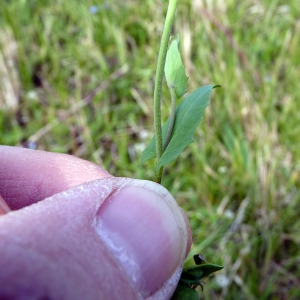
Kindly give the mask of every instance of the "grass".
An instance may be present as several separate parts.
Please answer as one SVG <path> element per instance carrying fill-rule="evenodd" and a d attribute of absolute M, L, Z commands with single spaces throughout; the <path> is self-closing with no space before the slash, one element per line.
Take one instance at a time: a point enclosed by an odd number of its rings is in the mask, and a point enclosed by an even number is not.
<path fill-rule="evenodd" d="M 174 163 L 166 168 L 163 183 L 189 214 L 195 242 L 191 254 L 202 252 L 208 262 L 226 266 L 204 288 L 203 299 L 300 299 L 300 220 L 300 130 L 298 118 L 300 65 L 299 46 L 300 42 L 299 5 L 297 1 L 246 0 L 238 4 L 234 1 L 211 1 L 181 0 L 174 30 L 180 34 L 183 58 L 189 77 L 189 91 L 203 84 L 222 84 L 222 89 L 215 90 L 210 106 L 190 148 Z M 139 2 L 131 0 L 114 2 L 86 1 L 74 4 L 74 1 L 1 1 L 3 5 L 0 14 L 0 143 L 73 154 L 92 161 L 103 166 L 114 175 L 150 179 L 154 178 L 154 161 L 142 166 L 138 163 L 141 153 L 153 134 L 153 106 L 152 101 L 155 67 L 165 10 L 159 0 Z M 163 118 L 169 115 L 168 92 L 165 88 Z M 93 5 L 97 8 L 96 14 L 89 11 Z"/>

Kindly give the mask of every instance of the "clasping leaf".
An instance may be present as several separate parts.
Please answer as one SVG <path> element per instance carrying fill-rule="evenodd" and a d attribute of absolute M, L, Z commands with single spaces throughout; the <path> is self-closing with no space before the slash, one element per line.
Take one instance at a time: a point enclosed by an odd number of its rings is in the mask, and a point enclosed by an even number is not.
<path fill-rule="evenodd" d="M 178 47 L 178 39 L 175 39 L 171 44 L 168 50 L 166 58 L 165 66 L 164 70 L 166 79 L 168 86 L 174 88 L 177 99 L 180 98 L 186 93 L 187 89 L 187 85 L 188 77 L 187 77 L 185 72 L 185 68 L 182 62 L 180 53 Z"/>
<path fill-rule="evenodd" d="M 214 88 L 219 87 L 218 85 L 207 85 L 209 86 L 204 86 L 198 89 L 183 99 L 176 109 L 175 121 L 170 142 L 169 143 L 159 160 L 157 166 L 159 168 L 171 162 L 194 140 L 193 136 L 197 126 L 203 118 L 203 114 L 205 109 L 208 105 L 211 93 Z M 143 163 L 148 160 L 156 157 L 155 136 L 154 136 L 149 144 L 142 154 L 141 162 Z M 169 118 L 162 127 L 163 141 L 165 138 L 169 123 Z"/>

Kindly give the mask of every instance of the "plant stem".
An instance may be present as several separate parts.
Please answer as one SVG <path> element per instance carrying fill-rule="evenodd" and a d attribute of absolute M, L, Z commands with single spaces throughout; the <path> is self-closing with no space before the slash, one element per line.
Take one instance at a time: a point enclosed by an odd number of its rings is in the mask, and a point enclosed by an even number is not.
<path fill-rule="evenodd" d="M 172 104 L 171 108 L 170 121 L 166 136 L 164 143 L 163 151 L 165 151 L 165 150 L 169 143 L 171 139 L 173 129 L 175 120 L 176 110 L 176 101 L 177 99 L 175 91 L 173 86 L 170 86 L 169 88 L 171 95 L 171 100 Z"/>
<path fill-rule="evenodd" d="M 154 94 L 154 121 L 155 125 L 156 145 L 156 150 L 157 164 L 163 152 L 163 142 L 162 138 L 161 117 L 161 100 L 163 77 L 167 51 L 171 32 L 172 26 L 174 22 L 175 14 L 178 0 L 169 0 L 168 8 L 164 26 L 159 52 L 156 72 Z M 156 181 L 160 184 L 163 170 L 162 166 L 156 173 Z"/>

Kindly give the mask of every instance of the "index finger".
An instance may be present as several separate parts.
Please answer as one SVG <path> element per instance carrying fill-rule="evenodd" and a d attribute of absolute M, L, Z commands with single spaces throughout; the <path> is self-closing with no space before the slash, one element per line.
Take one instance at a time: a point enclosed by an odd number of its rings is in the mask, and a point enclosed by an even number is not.
<path fill-rule="evenodd" d="M 91 180 L 112 177 L 109 173 L 96 165 L 88 161 L 70 155 L 15 147 L 5 146 L 0 146 L 0 194 L 10 208 L 15 210 L 40 201 L 57 193 Z M 6 210 L 2 200 L 2 212 Z"/>

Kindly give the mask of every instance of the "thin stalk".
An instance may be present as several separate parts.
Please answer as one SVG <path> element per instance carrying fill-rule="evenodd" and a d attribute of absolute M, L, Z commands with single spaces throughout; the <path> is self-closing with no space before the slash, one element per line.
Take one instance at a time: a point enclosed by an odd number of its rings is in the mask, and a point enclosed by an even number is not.
<path fill-rule="evenodd" d="M 165 150 L 169 143 L 171 139 L 172 134 L 175 120 L 176 110 L 176 101 L 177 99 L 175 91 L 173 86 L 170 86 L 169 88 L 171 96 L 171 101 L 172 103 L 171 108 L 170 121 L 166 136 L 164 143 L 164 146 L 163 151 Z"/>
<path fill-rule="evenodd" d="M 161 100 L 163 77 L 167 51 L 171 32 L 172 26 L 174 22 L 175 14 L 178 0 L 169 0 L 168 8 L 164 26 L 159 52 L 156 72 L 154 94 L 154 121 L 155 125 L 156 145 L 156 150 L 157 164 L 163 152 L 163 142 L 162 138 L 161 117 Z M 161 181 L 163 167 L 160 167 L 156 174 L 156 180 L 159 184 Z"/>

